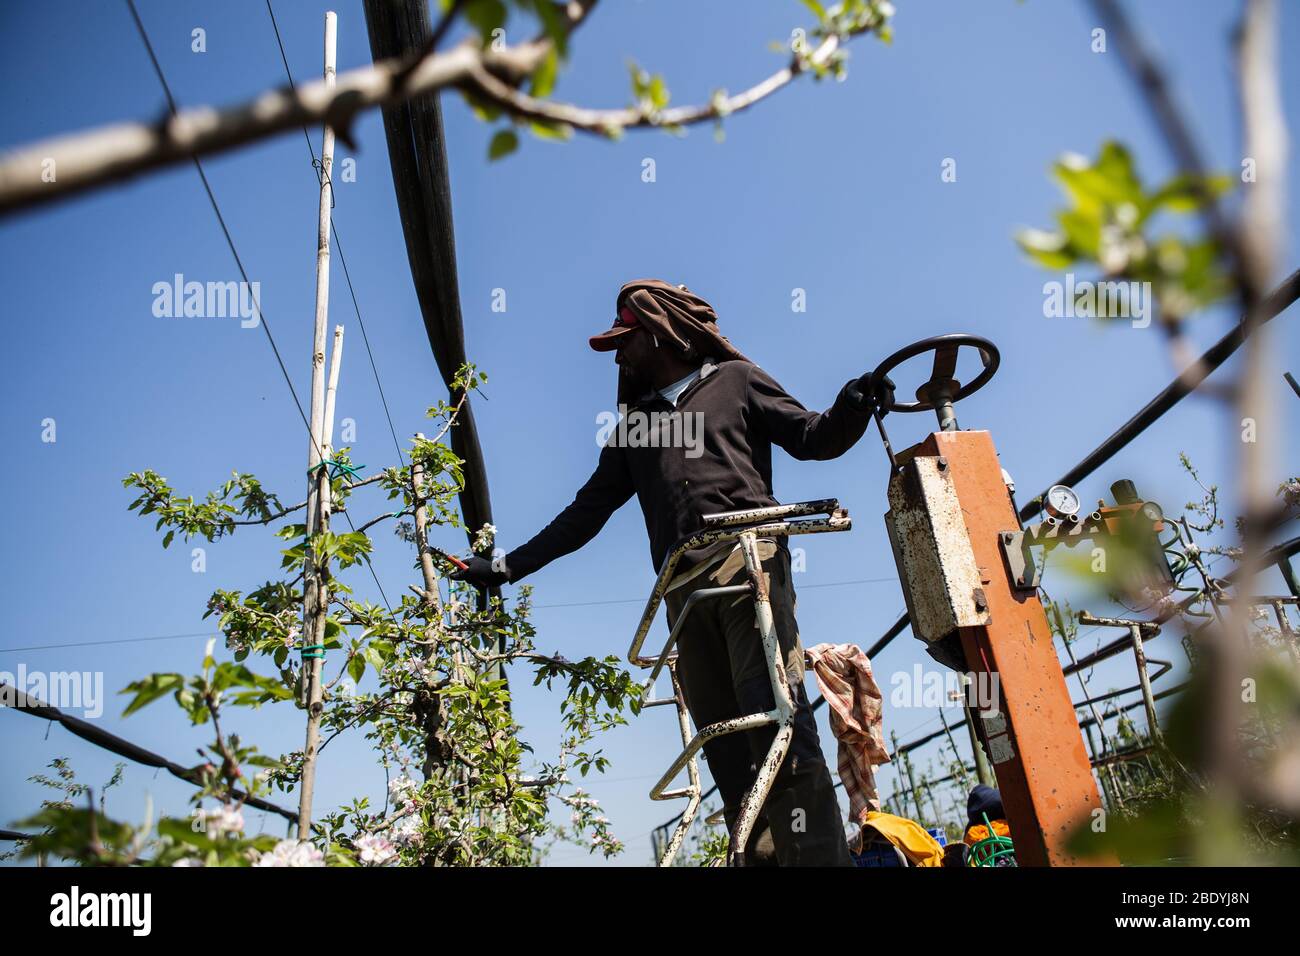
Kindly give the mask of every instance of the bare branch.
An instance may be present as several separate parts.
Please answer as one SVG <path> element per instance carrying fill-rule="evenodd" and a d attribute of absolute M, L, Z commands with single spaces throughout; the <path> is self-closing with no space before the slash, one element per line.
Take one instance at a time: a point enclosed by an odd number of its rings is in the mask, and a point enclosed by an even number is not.
<path fill-rule="evenodd" d="M 297 511 L 306 507 L 307 502 L 305 501 L 293 506 L 287 507 L 261 518 L 243 519 L 231 519 L 230 524 L 238 526 L 264 525 Z"/>
<path fill-rule="evenodd" d="M 339 138 L 349 143 L 352 122 L 359 112 L 451 86 L 466 78 L 475 65 L 520 80 L 532 72 L 551 50 L 551 40 L 541 38 L 501 50 L 483 49 L 473 38 L 443 53 L 430 52 L 411 60 L 390 59 L 340 74 L 332 88 L 322 80 L 263 93 L 252 100 L 228 108 L 198 107 L 167 115 L 153 123 L 121 123 L 51 139 L 13 150 L 0 164 L 0 215 L 118 182 L 198 156 L 214 154 L 307 125 L 329 124 Z M 570 30 L 577 28 L 596 0 L 575 0 L 564 7 Z"/>
<path fill-rule="evenodd" d="M 410 508 L 399 512 L 381 514 L 360 526 L 354 529 L 354 533 L 362 533 L 382 521 L 412 515 Z"/>
<path fill-rule="evenodd" d="M 467 78 L 459 83 L 462 89 L 494 104 L 518 118 L 562 124 L 585 132 L 613 137 L 630 128 L 676 128 L 722 118 L 747 109 L 776 92 L 810 69 L 824 67 L 841 45 L 840 37 L 828 36 L 807 59 L 796 55 L 787 66 L 739 94 L 717 97 L 708 104 L 673 108 L 651 113 L 636 107 L 612 109 L 593 109 L 529 96 L 495 76 L 482 64 L 471 64 Z M 867 26 L 853 32 L 850 36 L 870 31 Z"/>
<path fill-rule="evenodd" d="M 1277 11 L 1274 0 L 1248 0 L 1239 36 L 1238 55 L 1244 153 L 1255 161 L 1256 180 L 1247 186 L 1240 226 L 1240 286 L 1246 332 L 1245 358 L 1238 389 L 1239 418 L 1253 421 L 1258 440 L 1240 443 L 1238 487 L 1245 524 L 1243 587 L 1250 595 L 1255 562 L 1264 549 L 1267 524 L 1262 521 L 1273 501 L 1270 479 L 1273 474 L 1273 380 L 1262 305 L 1278 266 L 1285 235 L 1285 169 L 1287 153 L 1287 135 L 1279 88 L 1276 28 Z"/>
<path fill-rule="evenodd" d="M 222 109 L 203 107 L 180 111 L 153 124 L 123 123 L 37 143 L 11 152 L 0 164 L 0 216 L 124 180 L 194 157 L 223 152 L 288 130 L 312 124 L 328 124 L 340 139 L 350 143 L 351 124 L 359 112 L 446 88 L 457 88 L 520 119 L 556 124 L 611 138 L 633 128 L 677 128 L 717 119 L 746 110 L 810 70 L 819 72 L 830 64 L 844 41 L 874 29 L 875 24 L 864 24 L 825 38 L 811 54 L 797 53 L 784 68 L 737 95 L 718 94 L 707 104 L 652 110 L 639 107 L 596 109 L 532 97 L 518 87 L 550 55 L 554 42 L 544 34 L 520 44 L 499 49 L 483 48 L 472 38 L 441 54 L 435 50 L 458 6 L 454 4 L 423 51 L 407 60 L 390 59 L 339 75 L 332 90 L 323 81 L 266 92 L 250 102 Z M 597 0 L 572 0 L 561 7 L 570 33 L 582 23 Z"/>
<path fill-rule="evenodd" d="M 1252 306 L 1263 301 L 1278 269 L 1285 236 L 1286 180 L 1284 173 L 1288 150 L 1287 133 L 1278 80 L 1277 37 L 1272 31 L 1276 28 L 1276 4 L 1270 0 L 1250 0 L 1239 40 L 1240 88 L 1245 155 L 1255 160 L 1256 180 L 1246 191 L 1242 216 L 1240 250 L 1243 257 L 1242 269 Z"/>
<path fill-rule="evenodd" d="M 1238 460 L 1237 488 L 1241 515 L 1245 518 L 1237 597 L 1245 599 L 1233 608 L 1228 630 L 1216 641 L 1209 726 L 1214 728 L 1207 743 L 1208 769 L 1220 799 L 1243 802 L 1265 796 L 1284 803 L 1288 795 L 1252 777 L 1242 757 L 1240 733 L 1245 718 L 1240 685 L 1248 667 L 1249 599 L 1258 592 L 1255 581 L 1268 536 L 1263 518 L 1272 500 L 1268 486 L 1273 464 L 1273 384 L 1264 320 L 1264 300 L 1278 263 L 1284 238 L 1286 127 L 1281 106 L 1277 52 L 1277 7 L 1274 0 L 1248 0 L 1238 36 L 1238 69 L 1245 156 L 1255 159 L 1256 179 L 1248 188 L 1239 225 L 1238 289 L 1244 314 L 1245 355 L 1239 376 L 1237 415 L 1243 426 L 1250 420 L 1256 432 L 1255 440 L 1238 442 L 1235 427 L 1231 432 Z"/>
<path fill-rule="evenodd" d="M 439 45 L 465 6 L 466 0 L 453 0 L 434 29 L 428 41 L 427 47 L 428 51 L 435 50 Z"/>

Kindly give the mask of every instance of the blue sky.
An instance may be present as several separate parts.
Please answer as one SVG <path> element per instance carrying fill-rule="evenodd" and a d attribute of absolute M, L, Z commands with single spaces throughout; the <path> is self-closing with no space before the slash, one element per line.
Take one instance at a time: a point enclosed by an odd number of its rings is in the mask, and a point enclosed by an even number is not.
<path fill-rule="evenodd" d="M 614 404 L 614 367 L 584 339 L 608 324 L 619 284 L 644 275 L 684 282 L 715 304 L 725 333 L 808 406 L 825 407 L 842 384 L 911 340 L 951 330 L 985 334 L 1002 348 L 1002 372 L 957 410 L 962 426 L 989 428 L 1021 491 L 1033 494 L 1080 458 L 1171 378 L 1170 362 L 1155 330 L 1042 317 L 1043 272 L 1025 261 L 1011 240 L 1016 227 L 1047 224 L 1060 199 L 1046 168 L 1063 150 L 1091 154 L 1110 136 L 1129 144 L 1148 182 L 1170 174 L 1168 158 L 1115 55 L 1090 52 L 1091 19 L 1083 3 L 898 1 L 894 45 L 856 40 L 847 82 L 799 83 L 730 122 L 721 144 L 703 127 L 682 138 L 640 133 L 615 144 L 580 137 L 565 145 L 526 139 L 517 155 L 488 163 L 489 130 L 452 95 L 444 103 L 468 354 L 490 377 L 478 414 L 502 545 L 520 544 L 564 506 L 595 464 L 597 415 Z M 11 539 L 0 560 L 9 600 L 0 669 L 103 671 L 110 692 L 149 672 L 196 669 L 203 638 L 14 651 L 18 648 L 197 632 L 211 590 L 250 587 L 275 573 L 279 541 L 254 530 L 208 547 L 206 575 L 191 573 L 189 546 L 161 550 L 151 524 L 127 513 L 123 475 L 153 467 L 184 493 L 202 494 L 239 469 L 296 502 L 303 483 L 307 439 L 263 333 L 232 320 L 155 318 L 151 286 L 178 273 L 202 281 L 239 278 L 192 167 L 182 167 L 0 224 L 0 264 L 9 301 L 0 421 L 10 464 L 0 475 Z M 24 92 L 0 118 L 0 148 L 108 121 L 159 116 L 164 101 L 123 3 L 56 0 L 0 7 L 0 79 Z M 556 95 L 590 106 L 626 103 L 628 58 L 666 76 L 676 104 L 703 101 L 716 86 L 739 90 L 780 66 L 768 44 L 808 21 L 795 1 L 702 4 L 668 1 L 602 4 L 578 36 Z M 303 137 L 296 131 L 205 164 L 300 396 L 308 394 L 317 189 Z M 837 495 L 856 518 L 853 533 L 808 539 L 799 615 L 804 642 L 872 642 L 904 608 L 882 522 L 886 459 L 872 434 L 837 462 L 799 463 L 777 456 L 776 492 L 785 501 Z M 442 394 L 415 302 L 378 113 L 357 123 L 356 182 L 339 184 L 335 218 L 399 436 L 422 429 L 424 409 Z M 629 504 L 588 548 L 532 576 L 541 649 L 571 656 L 624 654 L 652 576 L 640 513 Z M 275 39 L 261 0 L 208 4 L 141 0 L 140 10 L 180 104 L 231 103 L 284 81 Z M 1233 173 L 1241 162 L 1228 39 L 1237 4 L 1152 0 L 1136 19 L 1155 46 L 1213 166 Z M 1192 398 L 1079 489 L 1087 502 L 1124 476 L 1171 511 L 1198 493 L 1177 471 L 1177 453 L 1187 451 L 1210 479 L 1228 482 L 1235 424 L 1216 404 Z M 672 717 L 655 709 L 604 740 L 612 770 L 593 783 L 635 865 L 648 862 L 648 832 L 677 809 L 645 795 L 676 750 Z M 0 826 L 26 815 L 43 795 L 24 779 L 65 754 L 88 784 L 107 778 L 114 760 L 61 731 L 19 714 L 1 715 Z M 395 454 L 340 269 L 334 269 L 331 318 L 349 329 L 337 415 L 357 422 L 353 459 L 380 468 Z M 318 75 L 323 11 L 338 10 L 340 70 L 370 61 L 361 3 L 279 2 L 276 10 L 296 78 Z M 123 721 L 114 699 L 104 726 L 184 763 L 204 739 L 164 702 Z M 384 785 L 362 742 L 338 742 L 324 753 L 317 802 L 322 810 Z M 117 817 L 140 819 L 147 792 L 161 812 L 186 813 L 184 785 L 134 765 L 108 806 Z M 300 712 L 275 708 L 232 718 L 233 727 L 271 753 L 301 747 Z M 557 697 L 518 680 L 516 710 L 529 738 L 544 754 L 558 740 Z M 390 598 L 415 580 L 406 546 L 381 532 L 375 562 Z M 874 662 L 880 682 L 926 658 L 906 634 Z M 889 709 L 885 726 L 903 739 L 939 726 L 934 709 Z M 1295 399 L 1278 392 L 1284 414 L 1271 440 L 1283 472 L 1296 474 L 1300 455 L 1280 439 L 1295 422 Z M 1271 326 L 1277 371 L 1296 356 L 1300 334 L 1285 317 Z M 896 446 L 920 440 L 931 420 L 897 415 L 889 423 Z M 1190 334 L 1206 346 L 1228 327 L 1223 310 L 1199 315 Z M 1300 17 L 1284 4 L 1281 48 L 1297 48 Z M 1127 663 L 1100 672 L 1094 689 L 1132 683 Z M 1283 90 L 1300 89 L 1295 61 L 1284 61 Z M 190 52 L 193 28 L 207 30 L 207 53 Z M 554 862 L 583 863 L 584 850 L 558 849 Z M 941 162 L 957 159 L 957 182 L 941 182 Z M 41 442 L 43 419 L 56 419 L 57 443 Z M 793 289 L 806 289 L 807 312 L 791 312 Z M 436 543 L 461 550 L 464 538 L 446 530 Z M 1300 103 L 1286 102 L 1291 130 L 1300 129 Z M 506 290 L 506 312 L 491 311 L 493 289 Z M 364 573 L 352 579 L 360 595 L 376 596 Z M 643 159 L 655 160 L 656 182 L 642 182 Z M 1180 657 L 1171 640 L 1152 654 Z"/>

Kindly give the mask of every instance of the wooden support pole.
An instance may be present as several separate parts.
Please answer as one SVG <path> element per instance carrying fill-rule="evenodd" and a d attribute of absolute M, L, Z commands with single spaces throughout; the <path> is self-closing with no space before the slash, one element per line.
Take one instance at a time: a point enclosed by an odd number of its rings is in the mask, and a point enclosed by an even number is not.
<path fill-rule="evenodd" d="M 897 733 L 891 731 L 891 738 L 894 754 L 900 759 L 907 778 L 908 787 L 903 794 L 910 793 L 912 803 L 914 810 L 915 818 L 918 823 L 922 822 L 922 812 L 913 775 L 911 762 L 907 753 L 899 751 Z M 906 799 L 902 803 L 906 807 Z"/>
<path fill-rule="evenodd" d="M 441 621 L 442 611 L 438 581 L 428 543 L 428 516 L 422 488 L 425 475 L 423 463 L 413 455 L 411 469 L 411 478 L 414 513 L 415 536 L 423 582 L 423 602 L 427 626 L 425 636 L 429 640 L 435 622 Z M 427 780 L 442 762 L 437 736 L 441 721 L 441 713 L 438 699 L 434 696 L 430 699 L 417 701 L 417 710 L 425 730 L 425 758 L 421 769 Z M 431 656 L 434 650 L 431 646 L 425 649 L 425 656 Z M 417 444 L 426 436 L 416 433 Z"/>
<path fill-rule="evenodd" d="M 429 619 L 438 619 L 441 615 L 438 581 L 433 562 L 433 557 L 428 545 L 427 529 L 428 515 L 425 506 L 426 500 L 421 491 L 424 478 L 423 463 L 413 457 L 411 468 L 412 491 L 414 506 L 414 521 L 416 542 L 424 586 L 426 605 L 429 609 Z M 416 433 L 416 441 L 423 441 L 425 437 L 422 433 Z"/>
<path fill-rule="evenodd" d="M 326 437 L 325 357 L 329 291 L 330 221 L 333 198 L 331 175 L 335 134 L 327 124 L 323 131 L 318 222 L 315 316 L 312 358 L 311 433 L 309 448 L 309 479 L 306 530 L 309 543 L 329 519 L 321 501 L 329 498 L 328 466 L 322 467 Z M 320 647 L 324 641 L 328 599 L 320 586 L 325 569 L 316 567 L 309 545 L 305 560 L 304 577 L 303 638 L 305 648 L 315 648 L 303 662 L 306 678 L 305 701 L 308 715 L 299 803 L 298 838 L 303 841 L 310 837 L 312 806 L 321 713 L 323 709 L 321 682 L 322 661 Z M 336 63 L 336 14 L 331 11 L 325 14 L 324 81 L 327 88 L 334 86 Z"/>
<path fill-rule="evenodd" d="M 962 688 L 962 700 L 968 733 L 972 749 L 977 778 L 980 784 L 996 788 L 996 778 L 982 745 L 976 725 L 976 709 L 971 706 L 971 677 L 967 674 L 960 674 Z"/>
<path fill-rule="evenodd" d="M 955 742 L 951 729 L 947 723 L 944 707 L 940 705 L 939 714 L 943 728 L 956 762 L 955 774 L 963 791 L 969 792 L 968 780 L 963 758 Z"/>
<path fill-rule="evenodd" d="M 336 398 L 343 346 L 344 326 L 335 326 L 330 355 L 330 364 L 326 388 L 322 454 L 324 460 L 333 459 L 333 435 Z M 317 476 L 317 487 L 319 514 L 319 526 L 321 530 L 328 530 L 332 508 L 332 487 L 327 468 L 321 468 Z M 318 576 L 322 607 L 327 610 L 330 600 L 328 568 L 320 567 Z M 319 618 L 322 629 L 321 639 L 323 640 L 324 611 Z"/>
<path fill-rule="evenodd" d="M 931 824 L 936 827 L 941 827 L 943 826 L 941 813 L 933 791 L 933 784 L 930 779 L 929 774 L 922 776 L 922 788 L 929 803 L 932 816 Z"/>
<path fill-rule="evenodd" d="M 324 423 L 324 444 L 321 449 L 325 458 L 333 457 L 333 433 L 337 390 L 340 370 L 344 331 L 344 327 L 338 324 L 335 328 L 330 355 L 330 365 L 326 389 Z M 323 506 L 327 508 L 331 507 L 332 501 L 323 501 Z"/>

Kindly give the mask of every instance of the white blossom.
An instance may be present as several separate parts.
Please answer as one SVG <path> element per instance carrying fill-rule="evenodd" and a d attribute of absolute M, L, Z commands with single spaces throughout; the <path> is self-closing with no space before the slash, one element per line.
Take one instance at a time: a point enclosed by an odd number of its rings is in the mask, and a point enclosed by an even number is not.
<path fill-rule="evenodd" d="M 1279 490 L 1288 505 L 1295 505 L 1300 504 L 1300 479 L 1293 479 L 1283 483 Z"/>
<path fill-rule="evenodd" d="M 419 816 L 411 815 L 403 818 L 394 825 L 391 829 L 392 838 L 395 843 L 402 846 L 418 845 L 423 839 L 420 829 L 421 822 Z"/>
<path fill-rule="evenodd" d="M 260 867 L 321 867 L 325 865 L 323 853 L 308 841 L 284 840 L 278 843 L 272 851 L 260 854 L 254 865 Z"/>
<path fill-rule="evenodd" d="M 380 835 L 374 834 L 366 834 L 354 840 L 354 844 L 361 862 L 368 865 L 384 865 L 396 858 L 396 850 L 393 844 L 387 839 Z"/>
<path fill-rule="evenodd" d="M 238 833 L 243 831 L 245 823 L 240 809 L 230 804 L 226 804 L 221 807 L 206 813 L 206 831 L 213 834 L 232 833 Z"/>
<path fill-rule="evenodd" d="M 496 526 L 486 522 L 476 534 L 473 546 L 473 551 L 478 552 L 485 551 L 491 548 L 494 542 L 497 531 Z"/>

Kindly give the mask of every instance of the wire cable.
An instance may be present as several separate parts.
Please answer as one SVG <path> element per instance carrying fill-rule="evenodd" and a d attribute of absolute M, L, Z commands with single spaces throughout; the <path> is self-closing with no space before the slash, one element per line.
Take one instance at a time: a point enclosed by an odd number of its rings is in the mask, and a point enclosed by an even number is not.
<path fill-rule="evenodd" d="M 255 295 L 253 300 L 259 321 L 274 352 L 276 359 L 313 446 L 321 457 L 325 457 L 311 432 L 311 426 L 304 411 L 258 300 Z M 158 79 L 164 91 L 170 112 L 174 117 L 178 111 L 174 97 L 135 4 L 134 0 L 125 0 Z M 197 156 L 191 156 L 223 233 L 224 237 L 246 286 L 253 288 L 202 165 Z M 362 554 L 385 604 L 391 614 L 392 610 L 369 555 Z M 356 531 L 348 512 L 342 512 L 351 530 Z"/>
<path fill-rule="evenodd" d="M 190 157 L 201 180 L 228 246 L 247 288 L 253 288 L 243 264 L 199 158 L 195 155 Z M 177 105 L 133 0 L 125 0 L 165 95 L 170 113 L 174 116 L 178 113 Z M 304 425 L 310 430 L 310 424 L 304 411 L 267 321 L 261 310 L 260 303 L 254 295 L 253 302 L 258 315 L 259 324 L 263 329 Z"/>
<path fill-rule="evenodd" d="M 381 401 L 400 462 L 405 466 L 405 457 L 398 438 L 369 341 L 368 336 L 351 278 L 340 236 L 332 218 L 331 229 L 350 294 Z M 284 69 L 291 90 L 296 93 L 296 86 L 271 2 L 266 0 L 266 4 Z M 308 130 L 304 124 L 302 131 L 319 183 L 323 176 L 322 166 L 315 153 Z M 331 181 L 331 203 L 334 195 Z"/>
<path fill-rule="evenodd" d="M 0 647 L 0 653 L 8 653 L 28 651 L 123 644 L 218 636 L 215 631 L 198 632 L 108 639 L 95 641 L 73 642 L 50 644 L 39 644 L 15 647 Z M 623 599 L 541 605 L 533 605 L 533 610 L 542 609 L 586 607 L 615 604 L 644 603 L 644 598 Z M 893 582 L 895 578 L 870 578 L 854 580 L 801 585 L 801 590 L 847 586 L 871 583 Z"/>
<path fill-rule="evenodd" d="M 645 604 L 645 598 L 629 598 L 627 599 L 611 599 L 592 601 L 543 604 L 537 604 L 532 606 L 535 610 L 583 607 L 623 604 Z M 806 584 L 799 585 L 798 590 L 806 590 L 866 584 L 896 582 L 898 578 L 892 577 L 847 580 L 843 581 Z"/>
<path fill-rule="evenodd" d="M 110 639 L 96 641 L 74 642 L 51 644 L 41 644 L 25 646 L 0 648 L 0 653 L 9 653 L 30 651 L 139 643 L 181 639 L 208 638 L 219 636 L 216 632 L 212 631 L 190 633 Z"/>

